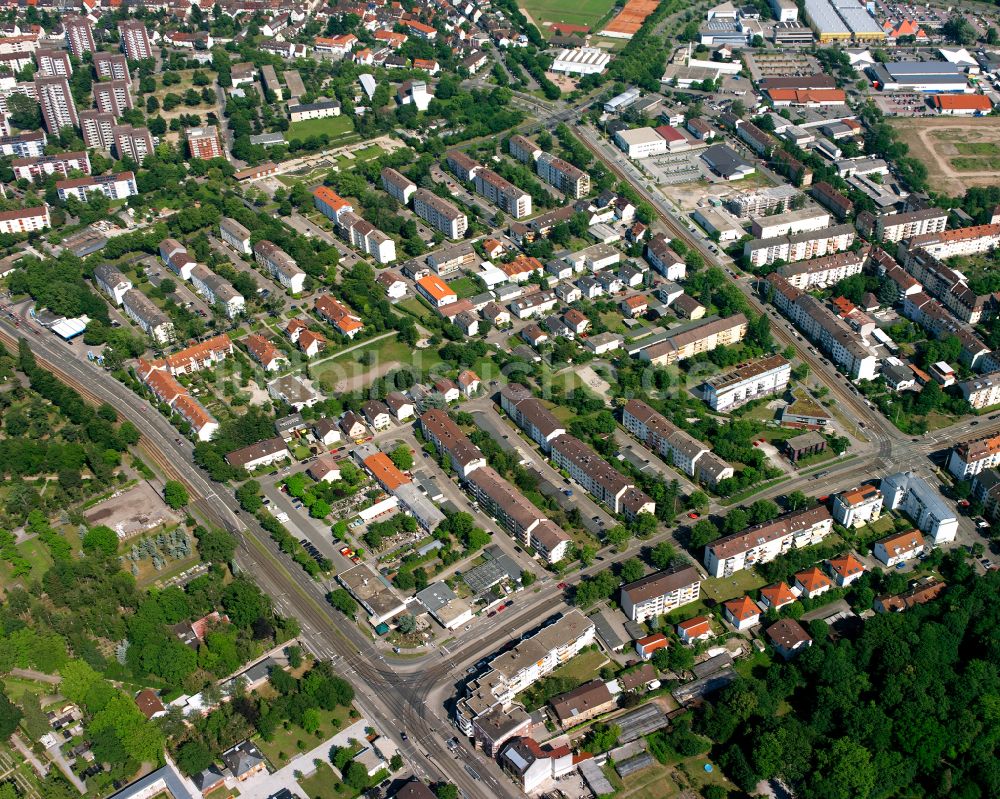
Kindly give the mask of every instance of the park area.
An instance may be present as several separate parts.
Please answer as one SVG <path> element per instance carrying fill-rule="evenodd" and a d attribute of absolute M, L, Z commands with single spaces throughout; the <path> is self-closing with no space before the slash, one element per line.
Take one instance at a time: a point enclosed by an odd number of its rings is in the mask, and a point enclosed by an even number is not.
<path fill-rule="evenodd" d="M 554 34 L 553 23 L 563 23 L 566 27 L 561 29 L 566 33 L 589 31 L 610 12 L 614 5 L 613 0 L 522 0 L 519 6 L 545 37 Z"/>
<path fill-rule="evenodd" d="M 890 119 L 900 138 L 909 146 L 909 155 L 922 162 L 928 169 L 928 183 L 939 191 L 960 196 L 967 188 L 995 184 L 997 173 L 1000 169 L 1000 121 L 995 117 L 968 118 L 938 117 L 936 118 Z"/>
<path fill-rule="evenodd" d="M 289 141 L 297 139 L 304 140 L 310 137 L 325 134 L 330 137 L 330 145 L 346 144 L 357 139 L 351 118 L 343 115 L 331 117 L 291 122 L 285 138 Z"/>

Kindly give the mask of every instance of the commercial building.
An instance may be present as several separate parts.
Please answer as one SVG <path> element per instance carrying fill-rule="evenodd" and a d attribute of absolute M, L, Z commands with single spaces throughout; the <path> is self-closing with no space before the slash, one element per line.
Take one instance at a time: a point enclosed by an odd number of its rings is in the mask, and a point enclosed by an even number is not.
<path fill-rule="evenodd" d="M 361 563 L 339 574 L 336 579 L 354 598 L 368 614 L 370 623 L 373 627 L 388 622 L 397 616 L 406 612 L 406 605 L 389 583 L 366 563 Z"/>
<path fill-rule="evenodd" d="M 42 115 L 45 126 L 50 135 L 57 136 L 64 127 L 79 127 L 79 119 L 75 103 L 66 77 L 55 76 L 53 77 L 35 77 L 34 82 L 34 88 L 37 100 L 41 108 Z"/>
<path fill-rule="evenodd" d="M 456 703 L 455 716 L 459 729 L 490 753 L 496 752 L 506 739 L 518 733 L 512 731 L 500 741 L 489 734 L 490 712 L 497 711 L 504 716 L 514 707 L 514 697 L 594 642 L 596 630 L 593 622 L 574 609 L 506 651 L 489 659 L 488 673 L 466 683 L 466 695 Z"/>
<path fill-rule="evenodd" d="M 714 487 L 719 481 L 734 476 L 733 467 L 713 454 L 708 446 L 679 428 L 643 401 L 633 399 L 627 401 L 622 411 L 622 423 L 626 430 L 663 459 L 680 469 L 686 474 Z"/>
<path fill-rule="evenodd" d="M 253 247 L 253 252 L 256 262 L 264 267 L 270 275 L 291 293 L 295 294 L 300 292 L 304 289 L 305 274 L 290 255 L 273 243 L 267 240 L 259 240 Z"/>
<path fill-rule="evenodd" d="M 948 462 L 949 471 L 958 478 L 963 480 L 977 475 L 986 470 L 1000 466 L 1000 435 L 994 434 L 956 444 L 951 450 Z"/>
<path fill-rule="evenodd" d="M 186 133 L 186 137 L 191 157 L 205 160 L 225 157 L 217 129 L 214 125 L 197 128 L 189 128 Z"/>
<path fill-rule="evenodd" d="M 614 135 L 615 144 L 631 158 L 638 159 L 665 154 L 667 150 L 667 141 L 651 128 L 640 128 L 619 130 Z"/>
<path fill-rule="evenodd" d="M 727 577 L 738 571 L 760 564 L 769 562 L 791 550 L 819 543 L 833 530 L 833 520 L 828 510 L 822 505 L 785 514 L 772 521 L 753 526 L 743 531 L 723 537 L 707 545 L 705 549 L 704 564 L 712 577 Z"/>
<path fill-rule="evenodd" d="M 121 48 L 129 61 L 140 61 L 146 59 L 153 58 L 154 54 L 148 31 L 144 23 L 135 19 L 129 19 L 118 23 Z"/>
<path fill-rule="evenodd" d="M 633 622 L 642 623 L 654 617 L 667 614 L 680 607 L 698 599 L 700 595 L 701 576 L 693 565 L 683 565 L 653 574 L 623 586 L 621 590 L 621 607 L 627 617 Z"/>
<path fill-rule="evenodd" d="M 488 168 L 479 168 L 475 173 L 473 180 L 476 191 L 517 220 L 530 215 L 532 211 L 532 203 L 530 195 Z"/>
<path fill-rule="evenodd" d="M 572 479 L 605 504 L 614 512 L 623 514 L 628 521 L 642 513 L 655 513 L 655 502 L 639 489 L 621 473 L 616 470 L 593 449 L 572 435 L 564 434 L 552 440 L 550 455 L 557 468 L 566 470 Z"/>
<path fill-rule="evenodd" d="M 531 794 L 537 791 L 547 782 L 558 779 L 575 770 L 573 751 L 567 744 L 556 747 L 539 745 L 535 740 L 529 737 L 517 737 L 509 740 L 500 751 L 499 761 L 503 770 L 514 777 L 525 794 Z M 419 799 L 431 799 L 432 793 L 427 796 Z M 403 799 L 417 799 L 417 797 L 403 797 Z"/>
<path fill-rule="evenodd" d="M 224 217 L 220 221 L 220 234 L 223 241 L 238 252 L 245 254 L 251 254 L 251 233 L 247 228 L 232 218 Z"/>
<path fill-rule="evenodd" d="M 714 241 L 724 244 L 738 240 L 744 235 L 744 231 L 738 220 L 726 211 L 713 207 L 707 206 L 694 209 L 692 217 L 696 223 L 702 227 Z"/>
<path fill-rule="evenodd" d="M 891 510 L 899 510 L 908 515 L 915 523 L 918 529 L 930 536 L 934 545 L 954 541 L 958 527 L 958 522 L 954 512 L 935 489 L 922 478 L 912 472 L 899 472 L 882 479 L 880 485 L 886 507 Z"/>
<path fill-rule="evenodd" d="M 541 153 L 536 160 L 536 172 L 544 181 L 570 197 L 578 199 L 590 193 L 591 183 L 589 175 L 566 161 L 548 153 Z"/>
<path fill-rule="evenodd" d="M 834 495 L 832 502 L 832 513 L 834 520 L 845 527 L 852 528 L 860 527 L 875 521 L 880 517 L 883 506 L 883 494 L 878 488 L 872 485 L 862 485 L 857 488 Z"/>
<path fill-rule="evenodd" d="M 784 392 L 790 379 L 791 363 L 783 357 L 776 354 L 740 364 L 729 371 L 709 378 L 705 383 L 703 389 L 703 397 L 713 410 L 719 412 L 727 412 L 757 399 L 778 395 Z"/>
<path fill-rule="evenodd" d="M 969 84 L 963 66 L 945 61 L 908 61 L 904 60 L 873 64 L 865 70 L 878 88 L 884 91 L 899 91 L 923 93 L 972 93 L 973 89 Z"/>
<path fill-rule="evenodd" d="M 717 144 L 709 147 L 702 152 L 700 157 L 713 173 L 728 181 L 740 180 L 752 174 L 756 171 L 755 167 L 737 154 L 732 148 L 724 144 Z"/>
<path fill-rule="evenodd" d="M 458 597 L 445 582 L 435 582 L 417 593 L 415 597 L 444 628 L 450 630 L 458 629 L 473 619 L 472 609 L 468 602 Z"/>
<path fill-rule="evenodd" d="M 110 200 L 125 199 L 138 193 L 135 177 L 131 170 L 114 175 L 92 176 L 57 181 L 56 188 L 59 198 L 64 201 L 71 197 L 86 203 L 91 192 L 100 192 Z"/>
<path fill-rule="evenodd" d="M 827 228 L 820 231 L 809 231 L 789 236 L 783 236 L 767 239 L 758 239 L 747 242 L 744 247 L 744 255 L 750 265 L 757 267 L 765 266 L 779 260 L 787 262 L 796 262 L 847 250 L 854 242 L 856 236 L 855 227 L 846 224 Z"/>
<path fill-rule="evenodd" d="M 602 74 L 610 61 L 610 54 L 603 49 L 591 47 L 581 47 L 573 49 L 562 49 L 556 56 L 550 68 L 552 72 L 558 72 L 576 75 Z"/>
<path fill-rule="evenodd" d="M 931 99 L 931 105 L 939 113 L 945 115 L 968 116 L 980 116 L 989 114 L 993 108 L 993 103 L 989 96 L 977 94 L 936 94 Z"/>
<path fill-rule="evenodd" d="M 451 239 L 460 239 L 464 236 L 468 228 L 468 220 L 466 214 L 451 203 L 425 188 L 415 189 L 413 196 L 413 208 L 415 213 L 435 228 Z"/>

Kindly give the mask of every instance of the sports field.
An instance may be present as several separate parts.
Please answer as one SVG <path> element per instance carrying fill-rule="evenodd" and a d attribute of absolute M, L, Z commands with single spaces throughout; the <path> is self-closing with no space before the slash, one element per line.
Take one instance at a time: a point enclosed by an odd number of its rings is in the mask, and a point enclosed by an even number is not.
<path fill-rule="evenodd" d="M 946 117 L 896 119 L 891 121 L 902 139 L 908 144 L 911 156 L 923 162 L 928 169 L 930 185 L 951 195 L 959 195 L 971 186 L 995 185 L 1000 166 L 1000 121 L 995 117 L 968 118 Z"/>
<path fill-rule="evenodd" d="M 592 27 L 605 16 L 614 6 L 613 0 L 522 0 L 519 4 L 523 11 L 527 14 L 545 37 L 552 34 L 552 23 L 565 23 L 569 25 Z"/>
<path fill-rule="evenodd" d="M 349 139 L 353 138 L 353 123 L 350 117 L 343 115 L 318 119 L 305 120 L 291 123 L 285 137 L 289 141 L 296 139 L 302 140 L 312 136 L 316 136 L 326 133 L 331 139 L 331 143 L 347 143 Z"/>

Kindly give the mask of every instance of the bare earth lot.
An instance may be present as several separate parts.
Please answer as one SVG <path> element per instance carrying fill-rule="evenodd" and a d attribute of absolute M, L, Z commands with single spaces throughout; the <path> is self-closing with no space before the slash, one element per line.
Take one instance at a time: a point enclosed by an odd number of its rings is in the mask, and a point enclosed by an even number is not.
<path fill-rule="evenodd" d="M 910 149 L 910 155 L 927 165 L 930 185 L 951 195 L 959 195 L 970 187 L 996 184 L 1000 168 L 1000 119 L 992 117 L 962 119 L 946 117 L 890 120 Z"/>

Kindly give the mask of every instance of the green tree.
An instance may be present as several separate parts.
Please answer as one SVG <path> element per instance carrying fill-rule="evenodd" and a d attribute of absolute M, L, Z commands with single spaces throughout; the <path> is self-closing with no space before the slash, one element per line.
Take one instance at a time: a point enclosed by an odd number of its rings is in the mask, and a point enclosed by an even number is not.
<path fill-rule="evenodd" d="M 0 740 L 6 741 L 13 733 L 17 728 L 23 715 L 20 709 L 8 699 L 5 693 L 0 692 Z"/>
<path fill-rule="evenodd" d="M 620 568 L 620 577 L 623 583 L 632 583 L 644 577 L 645 569 L 641 561 L 637 558 L 633 557 L 628 559 L 621 563 Z"/>
<path fill-rule="evenodd" d="M 402 471 L 408 471 L 412 469 L 414 464 L 413 455 L 409 445 L 402 443 L 390 452 L 390 459 L 396 467 Z"/>
<path fill-rule="evenodd" d="M 213 762 L 213 754 L 201 740 L 189 740 L 179 747 L 176 754 L 176 762 L 181 771 L 188 776 L 196 775 L 208 768 Z"/>
<path fill-rule="evenodd" d="M 164 486 L 164 500 L 168 506 L 177 511 L 188 504 L 189 500 L 188 494 L 183 484 L 178 481 L 168 480 Z"/>
<path fill-rule="evenodd" d="M 663 570 L 668 568 L 674 561 L 677 557 L 676 551 L 671 543 L 665 541 L 656 545 L 649 553 L 649 561 L 656 569 Z"/>
<path fill-rule="evenodd" d="M 328 594 L 328 599 L 333 607 L 339 610 L 345 615 L 352 619 L 356 618 L 358 607 L 357 603 L 346 590 L 342 588 L 338 588 Z"/>
<path fill-rule="evenodd" d="M 450 783 L 439 782 L 434 785 L 433 791 L 437 799 L 458 799 L 459 795 L 457 787 Z"/>
<path fill-rule="evenodd" d="M 105 525 L 99 525 L 89 529 L 82 539 L 82 549 L 89 554 L 100 553 L 109 556 L 117 555 L 119 542 L 117 534 L 110 528 Z"/>
<path fill-rule="evenodd" d="M 343 779 L 344 783 L 359 792 L 366 790 L 369 786 L 370 782 L 367 769 L 361 764 L 352 760 L 343 773 Z"/>

